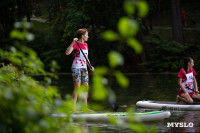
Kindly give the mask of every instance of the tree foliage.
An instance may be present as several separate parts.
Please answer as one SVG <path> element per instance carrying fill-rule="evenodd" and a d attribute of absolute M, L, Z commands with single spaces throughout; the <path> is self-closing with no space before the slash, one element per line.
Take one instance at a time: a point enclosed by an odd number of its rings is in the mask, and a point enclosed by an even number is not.
<path fill-rule="evenodd" d="M 183 45 L 174 41 L 171 41 L 164 38 L 160 33 L 152 32 L 151 33 L 151 34 L 145 38 L 145 44 L 146 53 L 150 56 L 146 57 L 148 58 L 148 61 L 141 64 L 147 66 L 148 70 L 148 71 L 153 72 L 175 72 L 179 70 L 182 65 L 182 60 L 179 59 L 181 59 L 186 55 L 188 54 L 183 52 L 186 51 L 192 46 L 188 44 L 184 45 Z"/>
<path fill-rule="evenodd" d="M 64 56 L 66 48 L 70 45 L 72 40 L 76 35 L 77 28 L 88 28 L 90 37 L 88 42 L 89 46 L 89 58 L 94 66 L 98 66 L 104 64 L 109 65 L 107 55 L 111 49 L 114 51 L 120 51 L 124 56 L 124 66 L 117 66 L 124 72 L 145 72 L 150 69 L 145 69 L 144 65 L 141 67 L 140 63 L 153 61 L 149 57 L 149 52 L 153 52 L 146 48 L 152 45 L 153 48 L 154 44 L 151 43 L 147 44 L 149 42 L 144 43 L 146 36 L 152 36 L 151 33 L 152 28 L 148 28 L 156 25 L 152 23 L 160 24 L 159 23 L 166 18 L 161 16 L 165 14 L 167 18 L 170 17 L 170 4 L 166 4 L 168 1 L 156 0 L 148 0 L 150 13 L 147 17 L 142 17 L 147 11 L 142 1 L 137 5 L 141 8 L 132 8 L 137 1 L 128 1 L 125 5 L 123 4 L 124 0 L 115 1 L 113 0 L 41 0 L 43 1 L 36 0 L 32 1 L 28 0 L 9 0 L 7 1 L 3 0 L 1 5 L 0 20 L 0 38 L 1 36 L 0 44 L 3 49 L 7 49 L 13 42 L 9 38 L 9 34 L 14 22 L 30 17 L 31 13 L 35 13 L 36 15 L 43 14 L 39 16 L 47 19 L 48 23 L 42 24 L 38 22 L 34 22 L 31 24 L 35 24 L 35 28 L 31 29 L 35 35 L 35 39 L 31 42 L 27 42 L 27 46 L 35 50 L 40 58 L 43 62 L 46 70 L 50 70 L 51 60 L 56 60 L 60 67 L 60 72 L 70 72 L 72 59 L 72 56 Z M 198 49 L 195 49 L 194 44 L 198 45 L 198 37 L 190 39 L 194 42 L 187 42 L 187 38 L 185 38 L 186 45 L 192 49 L 195 57 L 198 61 Z M 121 36 L 130 36 L 136 34 L 136 39 L 131 39 L 127 40 L 121 39 Z M 161 60 L 156 58 L 157 66 L 164 67 L 160 71 L 167 69 L 166 65 L 159 65 Z M 174 21 L 178 24 L 179 30 L 173 30 L 180 33 L 181 28 L 179 24 L 181 22 L 176 22 L 176 15 Z M 127 13 L 130 18 L 124 17 L 119 24 L 118 22 L 119 19 Z M 181 1 L 181 4 L 185 6 L 188 3 L 185 1 Z M 161 47 L 167 47 L 167 45 L 163 46 L 163 44 L 157 44 Z M 174 66 L 172 70 L 171 68 L 167 71 L 175 71 Z M 182 56 L 178 56 L 177 60 L 181 60 Z M 167 23 L 169 20 L 165 24 L 170 27 L 171 23 Z M 138 29 L 134 31 L 133 29 L 138 26 L 139 25 Z M 109 40 L 107 43 L 103 38 L 103 37 Z M 115 34 L 119 31 L 122 35 Z M 155 68 L 150 71 L 155 73 Z M 194 13 L 188 17 L 193 17 L 195 13 Z M 134 48 L 134 53 L 130 48 L 130 47 Z M 142 55 L 136 54 L 142 51 Z M 172 42 L 172 49 L 174 46 L 174 42 Z M 126 32 L 127 29 L 133 32 Z M 164 38 L 167 38 L 166 35 L 162 35 Z M 106 30 L 102 38 L 101 35 Z M 172 40 L 172 36 L 170 36 L 169 40 Z M 168 33 L 171 34 L 171 32 L 164 30 Z M 151 24 L 147 24 L 149 20 Z M 140 41 L 142 45 L 138 45 Z M 187 53 L 187 51 L 183 51 L 181 52 Z"/>
<path fill-rule="evenodd" d="M 4 37 L 7 37 L 8 34 L 13 27 L 14 22 L 18 20 L 19 21 L 21 21 L 25 16 L 29 22 L 30 20 L 35 0 L 34 1 L 30 0 L 2 0 L 0 6 L 0 25 L 1 23 L 0 35 Z"/>

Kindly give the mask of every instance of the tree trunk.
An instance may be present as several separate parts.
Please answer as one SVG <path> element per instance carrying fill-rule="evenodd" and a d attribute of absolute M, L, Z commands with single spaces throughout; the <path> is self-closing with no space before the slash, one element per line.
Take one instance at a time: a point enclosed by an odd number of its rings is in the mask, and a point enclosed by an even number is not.
<path fill-rule="evenodd" d="M 182 44 L 184 44 L 183 37 L 182 25 L 181 16 L 180 4 L 180 0 L 171 0 L 171 4 L 172 18 L 172 38 L 173 40 Z"/>

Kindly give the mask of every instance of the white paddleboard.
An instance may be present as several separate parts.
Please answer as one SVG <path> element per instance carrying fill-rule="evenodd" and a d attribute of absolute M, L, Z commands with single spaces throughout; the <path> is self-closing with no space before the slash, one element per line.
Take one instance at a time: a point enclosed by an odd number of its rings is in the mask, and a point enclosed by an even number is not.
<path fill-rule="evenodd" d="M 178 104 L 175 102 L 159 101 L 138 101 L 136 104 L 136 106 L 146 108 L 156 109 L 171 110 L 178 110 L 193 111 L 200 111 L 200 103 L 188 104 Z"/>
<path fill-rule="evenodd" d="M 114 113 L 116 112 L 106 113 L 102 113 L 86 114 L 73 114 L 72 113 L 71 118 L 76 121 L 78 120 L 93 121 L 109 121 L 110 118 L 122 119 L 127 121 L 128 120 L 132 117 L 133 117 L 135 121 L 140 121 L 144 122 L 153 121 L 161 120 L 167 118 L 169 118 L 171 114 L 169 111 L 152 111 L 154 112 L 137 113 L 127 114 L 129 113 L 124 112 L 120 112 Z M 67 117 L 67 115 L 65 114 L 52 114 L 53 117 Z"/>

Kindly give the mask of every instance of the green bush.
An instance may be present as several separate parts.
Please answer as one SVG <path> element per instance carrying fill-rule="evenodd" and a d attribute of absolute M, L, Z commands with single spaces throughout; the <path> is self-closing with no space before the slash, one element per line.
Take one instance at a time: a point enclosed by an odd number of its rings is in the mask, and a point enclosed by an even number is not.
<path fill-rule="evenodd" d="M 35 37 L 30 33 L 28 31 L 29 27 L 26 27 L 31 23 L 25 22 L 16 22 L 16 28 L 11 32 L 11 36 L 14 40 L 15 48 L 13 45 L 10 49 L 10 51 L 0 50 L 0 53 L 2 61 L 7 61 L 7 66 L 3 62 L 1 63 L 3 67 L 0 68 L 0 102 L 1 106 L 0 111 L 0 122 L 1 120 L 0 129 L 0 133 L 24 133 L 22 132 L 31 133 L 35 132 L 40 133 L 49 132 L 47 133 L 76 132 L 82 132 L 82 128 L 75 125 L 68 123 L 71 121 L 70 116 L 71 112 L 74 110 L 73 101 L 70 97 L 67 101 L 62 100 L 57 92 L 57 88 L 49 85 L 51 82 L 51 78 L 47 76 L 47 72 L 44 70 L 44 66 L 42 62 L 37 58 L 37 54 L 32 50 L 25 46 L 26 41 L 30 41 Z M 34 74 L 38 73 L 42 73 L 45 77 L 46 82 L 42 84 L 27 75 L 32 73 Z M 65 124 L 63 126 L 63 121 L 55 119 L 53 119 L 51 115 L 54 113 L 58 113 L 60 112 L 67 113 L 68 117 L 64 119 Z M 54 60 L 52 63 L 52 71 L 54 72 L 58 67 Z M 51 75 L 53 77 L 57 77 L 52 75 Z"/>

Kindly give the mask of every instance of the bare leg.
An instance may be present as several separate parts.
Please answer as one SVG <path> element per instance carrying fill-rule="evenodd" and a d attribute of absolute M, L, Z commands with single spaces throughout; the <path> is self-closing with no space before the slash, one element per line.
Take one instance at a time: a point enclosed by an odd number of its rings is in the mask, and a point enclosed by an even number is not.
<path fill-rule="evenodd" d="M 180 104 L 180 100 L 181 102 L 180 97 L 178 94 L 176 97 L 176 103 L 179 104 Z"/>
<path fill-rule="evenodd" d="M 187 103 L 186 99 L 178 95 L 177 95 L 176 99 L 176 103 L 179 104 L 180 104 L 180 101 L 182 101 L 186 103 Z"/>
<path fill-rule="evenodd" d="M 180 97 L 180 99 L 189 104 L 192 104 L 193 102 L 193 100 L 188 93 L 182 93 Z"/>
<path fill-rule="evenodd" d="M 72 96 L 74 100 L 74 105 L 76 111 L 76 107 L 77 97 L 77 88 L 80 87 L 80 82 L 74 82 L 74 88 Z"/>
<path fill-rule="evenodd" d="M 86 93 L 85 91 L 84 103 L 87 105 L 88 92 L 88 89 Z M 87 87 L 88 88 L 89 88 L 88 85 L 88 83 L 83 83 L 83 85 Z"/>
<path fill-rule="evenodd" d="M 87 107 L 87 103 L 88 93 L 88 89 L 85 93 L 84 102 L 86 105 Z M 87 111 L 91 113 L 94 113 L 94 111 L 90 109 L 87 108 Z M 87 86 L 87 90 L 89 87 L 88 83 L 83 83 L 83 85 Z"/>
<path fill-rule="evenodd" d="M 192 95 L 192 98 L 200 100 L 200 94 L 195 93 L 195 94 Z"/>

